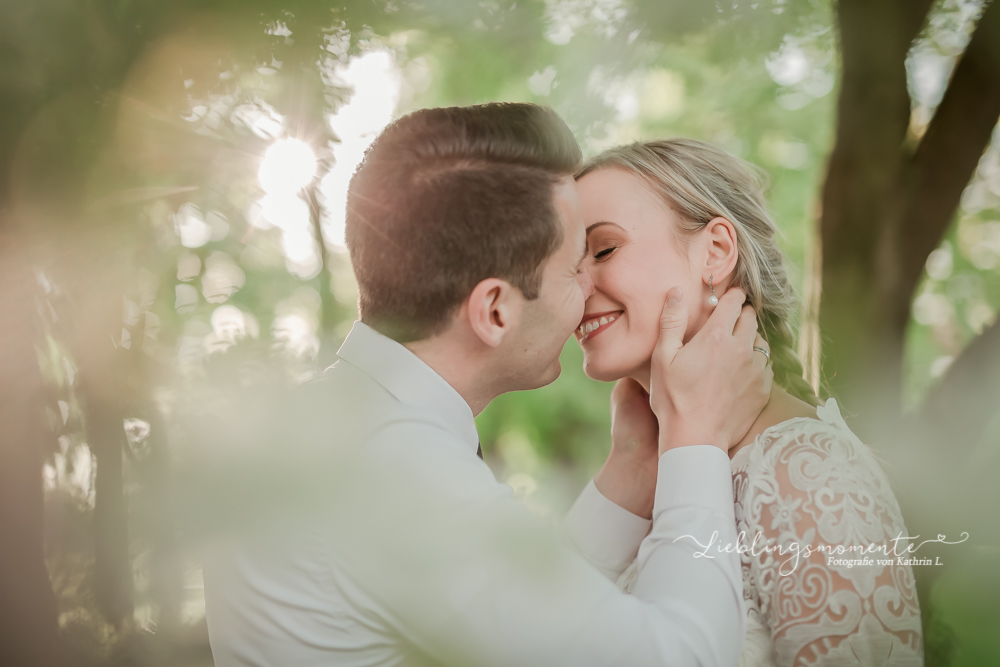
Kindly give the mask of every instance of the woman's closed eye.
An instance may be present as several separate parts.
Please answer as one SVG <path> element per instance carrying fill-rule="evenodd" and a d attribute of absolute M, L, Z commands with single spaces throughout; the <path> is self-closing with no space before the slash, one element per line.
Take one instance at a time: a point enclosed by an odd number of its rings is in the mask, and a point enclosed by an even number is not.
<path fill-rule="evenodd" d="M 594 259 L 599 260 L 604 259 L 610 255 L 616 248 L 615 246 L 612 246 L 601 250 L 594 254 Z"/>

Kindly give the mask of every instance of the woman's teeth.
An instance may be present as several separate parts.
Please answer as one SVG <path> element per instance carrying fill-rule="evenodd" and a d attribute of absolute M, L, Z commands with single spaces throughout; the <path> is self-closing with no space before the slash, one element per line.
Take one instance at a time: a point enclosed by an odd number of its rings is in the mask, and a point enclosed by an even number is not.
<path fill-rule="evenodd" d="M 616 316 L 612 315 L 593 320 L 581 325 L 579 332 L 581 336 L 583 336 L 595 330 L 601 326 L 608 324 L 616 319 Z"/>

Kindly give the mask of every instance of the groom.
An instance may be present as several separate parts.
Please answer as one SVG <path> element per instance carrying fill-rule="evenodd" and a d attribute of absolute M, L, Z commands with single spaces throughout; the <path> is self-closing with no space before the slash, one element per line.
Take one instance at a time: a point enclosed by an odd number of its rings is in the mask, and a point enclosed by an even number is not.
<path fill-rule="evenodd" d="M 322 379 L 300 388 L 285 445 L 302 454 L 301 479 L 310 502 L 227 534 L 205 561 L 207 620 L 217 666 L 255 665 L 735 665 L 743 640 L 742 581 L 737 553 L 696 557 L 701 542 L 736 543 L 728 445 L 741 437 L 766 401 L 771 377 L 762 355 L 753 355 L 756 320 L 739 289 L 724 295 L 708 324 L 685 345 L 686 297 L 676 288 L 666 296 L 650 391 L 660 435 L 632 437 L 622 417 L 651 420 L 643 399 L 623 385 L 614 391 L 615 440 L 607 464 L 581 495 L 566 521 L 567 546 L 518 503 L 477 455 L 479 442 L 473 418 L 501 393 L 540 387 L 557 379 L 562 346 L 581 321 L 592 286 L 584 266 L 587 250 L 573 174 L 582 156 L 571 132 L 551 110 L 527 104 L 489 104 L 476 107 L 420 110 L 393 123 L 377 138 L 350 184 L 346 236 L 359 288 L 360 318 Z M 639 576 L 629 596 L 612 583 L 639 551 Z"/>

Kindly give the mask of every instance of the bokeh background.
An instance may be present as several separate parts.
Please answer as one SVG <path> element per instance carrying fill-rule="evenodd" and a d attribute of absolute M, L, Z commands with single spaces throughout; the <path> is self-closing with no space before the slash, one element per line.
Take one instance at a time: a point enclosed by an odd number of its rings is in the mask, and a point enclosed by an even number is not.
<path fill-rule="evenodd" d="M 329 366 L 356 316 L 356 287 L 343 243 L 343 208 L 348 181 L 371 139 L 392 119 L 415 108 L 506 100 L 550 104 L 568 121 L 588 154 L 633 139 L 680 135 L 710 140 L 770 172 L 769 199 L 803 304 L 797 324 L 808 381 L 843 404 L 857 433 L 882 457 L 913 535 L 964 543 L 924 545 L 919 554 L 944 564 L 916 567 L 929 665 L 1000 665 L 1000 465 L 1000 131 L 1000 2 L 979 0 L 736 0 L 721 4 L 672 0 L 37 0 L 0 4 L 0 658 L 7 665 L 210 665 L 198 555 L 197 503 L 183 502 L 176 475 L 204 463 L 240 471 L 252 457 L 233 434 L 194 438 L 185 423 L 239 405 L 256 386 L 280 391 Z M 602 462 L 609 448 L 608 386 L 583 377 L 579 350 L 571 340 L 563 354 L 563 376 L 543 390 L 500 397 L 477 419 L 487 462 L 534 510 L 554 521 Z"/>

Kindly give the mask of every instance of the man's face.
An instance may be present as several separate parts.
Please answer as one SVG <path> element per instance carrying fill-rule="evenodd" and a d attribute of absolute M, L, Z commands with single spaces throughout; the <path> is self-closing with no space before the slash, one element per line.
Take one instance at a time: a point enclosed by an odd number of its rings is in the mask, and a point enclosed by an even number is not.
<path fill-rule="evenodd" d="M 566 341 L 580 324 L 583 315 L 585 303 L 592 290 L 592 284 L 586 271 L 581 268 L 586 253 L 586 237 L 579 198 L 574 180 L 566 175 L 553 189 L 553 201 L 563 232 L 562 244 L 548 259 L 543 270 L 540 293 L 537 299 L 525 300 L 520 325 L 515 333 L 510 350 L 518 359 L 519 375 L 524 381 L 523 390 L 548 385 L 559 376 L 561 369 L 559 357 Z"/>

